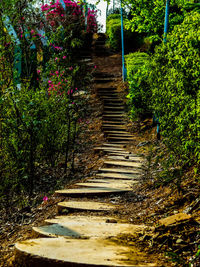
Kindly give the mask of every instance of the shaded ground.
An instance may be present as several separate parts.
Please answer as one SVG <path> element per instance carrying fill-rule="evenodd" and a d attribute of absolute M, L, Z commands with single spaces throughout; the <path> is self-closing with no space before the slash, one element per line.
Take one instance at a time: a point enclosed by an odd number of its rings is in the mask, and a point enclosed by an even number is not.
<path fill-rule="evenodd" d="M 199 193 L 199 187 L 195 180 L 189 182 L 185 180 L 182 185 L 186 191 L 181 191 L 175 186 L 164 185 L 155 183 L 156 174 L 159 169 L 159 165 L 153 168 L 153 164 L 155 160 L 155 153 L 160 150 L 164 149 L 162 142 L 157 143 L 155 135 L 155 130 L 150 119 L 142 122 L 130 123 L 127 117 L 127 127 L 135 134 L 135 140 L 130 147 L 133 152 L 141 153 L 147 157 L 147 166 L 143 176 L 143 182 L 134 187 L 134 191 L 123 196 L 113 196 L 112 203 L 120 204 L 120 208 L 112 214 L 109 212 L 110 215 L 135 224 L 145 224 L 150 226 L 149 230 L 140 236 L 120 236 L 115 242 L 137 243 L 140 250 L 144 250 L 149 253 L 149 257 L 157 258 L 158 266 L 188 266 L 188 262 L 194 260 L 194 266 L 200 266 L 200 262 L 192 257 L 196 253 L 200 238 L 200 231 L 198 222 L 200 217 L 198 201 L 195 208 L 194 202 Z M 30 207 L 26 210 L 21 210 L 17 215 L 20 219 L 13 222 L 2 221 L 0 241 L 0 266 L 12 266 L 12 261 L 15 242 L 33 237 L 32 231 L 32 227 L 40 225 L 46 219 L 54 217 L 57 213 L 55 204 L 67 199 L 48 194 L 48 202 L 44 202 L 37 206 Z M 101 129 L 101 117 L 102 107 L 95 94 L 95 89 L 91 87 L 91 92 L 90 103 L 92 108 L 84 140 L 88 140 L 83 146 L 82 150 L 76 159 L 76 171 L 71 180 L 66 183 L 72 188 L 74 183 L 87 177 L 92 175 L 102 164 L 101 156 L 93 150 L 94 146 L 99 145 L 105 141 Z M 126 94 L 127 90 L 125 86 L 121 81 L 121 56 L 120 54 L 102 58 L 95 58 L 94 60 L 97 67 L 97 71 L 112 72 L 116 78 L 116 82 L 112 84 L 113 87 L 118 86 L 118 91 L 123 98 Z M 193 202 L 192 219 L 184 222 L 175 224 L 171 226 L 159 226 L 159 220 L 168 216 L 176 214 L 185 210 Z M 97 201 L 102 200 L 106 202 L 110 201 L 110 198 L 96 198 Z M 165 252 L 168 252 L 168 259 L 164 258 Z M 175 260 L 174 264 L 171 260 Z"/>

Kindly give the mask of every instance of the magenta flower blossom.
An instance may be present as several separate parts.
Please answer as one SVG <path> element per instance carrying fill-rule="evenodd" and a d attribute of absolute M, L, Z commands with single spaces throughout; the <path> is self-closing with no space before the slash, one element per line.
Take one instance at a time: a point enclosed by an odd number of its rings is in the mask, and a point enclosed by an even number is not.
<path fill-rule="evenodd" d="M 48 201 L 48 197 L 46 196 L 44 196 L 43 199 L 44 202 Z"/>

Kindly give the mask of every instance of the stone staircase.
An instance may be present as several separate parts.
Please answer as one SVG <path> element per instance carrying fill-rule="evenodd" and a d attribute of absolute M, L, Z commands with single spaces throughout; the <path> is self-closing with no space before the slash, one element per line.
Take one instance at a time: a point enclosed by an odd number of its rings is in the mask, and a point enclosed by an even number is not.
<path fill-rule="evenodd" d="M 116 242 L 117 237 L 122 234 L 129 235 L 144 229 L 145 225 L 135 225 L 124 222 L 112 216 L 119 206 L 108 201 L 114 197 L 112 196 L 125 194 L 134 190 L 134 185 L 139 182 L 143 170 L 144 160 L 142 156 L 133 153 L 127 149 L 127 145 L 134 140 L 134 136 L 126 130 L 126 124 L 124 107 L 122 101 L 119 97 L 116 89 L 107 85 L 115 79 L 112 74 L 99 72 L 95 73 L 94 81 L 97 86 L 97 94 L 102 101 L 104 109 L 102 117 L 102 129 L 105 135 L 107 142 L 95 148 L 96 153 L 103 152 L 104 164 L 96 173 L 96 175 L 76 184 L 74 189 L 66 189 L 55 191 L 57 195 L 65 196 L 66 200 L 58 204 L 58 215 L 53 219 L 49 219 L 45 221 L 43 226 L 32 228 L 37 238 L 20 242 L 15 245 L 15 249 L 16 253 L 14 266 L 38 267 L 43 266 L 146 266 L 156 266 L 156 264 L 148 260 L 147 256 L 141 254 L 133 245 Z M 100 38 L 101 46 L 104 40 Z"/>

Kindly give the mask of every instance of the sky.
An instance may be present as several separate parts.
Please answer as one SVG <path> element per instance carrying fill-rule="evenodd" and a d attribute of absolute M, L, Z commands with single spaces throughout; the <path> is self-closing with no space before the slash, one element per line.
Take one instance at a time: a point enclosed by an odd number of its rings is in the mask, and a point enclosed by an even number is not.
<path fill-rule="evenodd" d="M 100 2 L 97 6 L 97 8 L 101 11 L 101 15 L 98 14 L 98 22 L 103 25 L 103 26 L 102 32 L 105 32 L 106 28 L 106 12 L 107 2 L 106 2 L 102 0 L 100 0 Z M 96 4 L 97 0 L 87 0 L 87 2 L 92 4 Z"/>

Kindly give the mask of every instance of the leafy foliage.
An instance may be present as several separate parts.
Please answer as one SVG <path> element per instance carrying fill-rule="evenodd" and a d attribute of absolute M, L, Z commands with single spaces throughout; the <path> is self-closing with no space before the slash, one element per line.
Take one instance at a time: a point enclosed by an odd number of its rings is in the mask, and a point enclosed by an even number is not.
<path fill-rule="evenodd" d="M 147 116 L 151 114 L 151 89 L 148 83 L 148 80 L 150 68 L 150 56 L 146 53 L 136 52 L 130 54 L 126 56 L 127 75 L 127 79 L 129 86 L 129 93 L 127 97 L 128 97 L 129 101 L 131 117 L 133 118 L 138 117 L 143 117 Z"/>
<path fill-rule="evenodd" d="M 174 31 L 169 35 L 167 45 L 163 44 L 156 49 L 156 52 L 153 57 L 152 68 L 150 75 L 150 83 L 152 87 L 152 104 L 153 108 L 160 118 L 162 133 L 166 138 L 166 142 L 170 149 L 175 153 L 177 157 L 189 162 L 199 162 L 200 156 L 199 151 L 199 120 L 200 110 L 199 77 L 200 67 L 199 63 L 200 59 L 199 57 L 200 41 L 199 36 L 200 14 L 196 12 L 187 15 L 184 21 L 181 25 L 175 27 Z"/>
<path fill-rule="evenodd" d="M 121 15 L 119 14 L 111 14 L 107 19 L 107 29 L 108 41 L 110 48 L 111 48 L 115 51 L 119 51 L 121 48 Z M 138 33 L 134 33 L 124 27 L 124 31 L 125 49 L 127 51 L 132 51 L 140 47 L 140 46 L 142 42 L 142 35 L 141 37 Z M 124 24 L 125 26 L 128 21 L 128 19 L 124 18 Z"/>
<path fill-rule="evenodd" d="M 9 204 L 16 195 L 23 195 L 26 191 L 31 195 L 34 191 L 38 169 L 42 165 L 54 166 L 63 162 L 65 170 L 73 167 L 74 156 L 77 148 L 77 138 L 81 128 L 79 124 L 85 114 L 86 97 L 79 95 L 80 90 L 87 92 L 87 86 L 89 78 L 86 67 L 82 63 L 78 63 L 80 50 L 84 45 L 91 33 L 96 31 L 96 13 L 89 9 L 88 28 L 85 28 L 84 16 L 80 16 L 75 11 L 81 11 L 80 6 L 70 1 L 65 1 L 67 7 L 65 12 L 58 1 L 42 7 L 43 15 L 26 1 L 8 1 L 10 5 L 5 1 L 0 2 L 0 11 L 9 16 L 20 41 L 20 46 L 22 53 L 23 74 L 20 81 L 21 87 L 17 87 L 13 80 L 13 69 L 15 42 L 6 30 L 1 15 L 0 24 L 0 112 L 0 126 L 1 130 L 0 137 L 0 195 L 1 203 Z M 34 51 L 29 49 L 33 43 L 36 45 L 37 57 L 33 58 Z M 38 28 L 45 29 L 45 35 L 38 34 Z M 47 39 L 48 46 L 44 47 L 42 42 L 43 38 Z M 13 8 L 16 3 L 17 9 Z"/>
<path fill-rule="evenodd" d="M 145 33 L 148 35 L 155 35 L 161 37 L 163 33 L 163 28 L 165 12 L 165 5 L 166 1 L 162 0 L 149 1 L 147 0 L 139 0 L 135 1 L 130 0 L 126 1 L 131 7 L 131 13 L 132 17 L 130 21 L 126 25 L 127 28 L 135 31 Z M 174 28 L 174 26 L 179 24 L 183 21 L 185 12 L 184 8 L 186 4 L 190 3 L 194 3 L 194 0 L 187 1 L 183 0 L 171 0 L 170 3 L 170 18 L 169 16 L 170 23 L 169 32 Z"/>
<path fill-rule="evenodd" d="M 127 58 L 128 80 L 130 88 L 129 99 L 131 106 L 131 113 L 133 117 L 146 116 L 151 109 L 159 118 L 162 135 L 167 146 L 180 163 L 188 164 L 199 163 L 200 157 L 199 137 L 200 129 L 199 121 L 200 115 L 200 101 L 199 84 L 200 80 L 199 76 L 200 70 L 200 40 L 199 38 L 200 14 L 194 11 L 185 16 L 184 22 L 179 25 L 175 26 L 174 30 L 169 34 L 167 44 L 162 44 L 156 47 L 155 52 L 150 58 L 147 54 L 139 53 L 130 54 Z"/>

